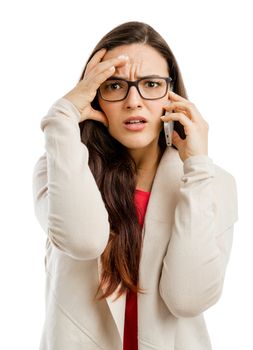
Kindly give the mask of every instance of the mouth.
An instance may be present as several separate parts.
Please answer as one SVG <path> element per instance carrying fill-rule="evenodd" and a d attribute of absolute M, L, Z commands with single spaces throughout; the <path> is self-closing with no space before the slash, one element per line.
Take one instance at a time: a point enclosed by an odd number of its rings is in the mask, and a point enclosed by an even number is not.
<path fill-rule="evenodd" d="M 124 122 L 125 125 L 134 125 L 143 124 L 147 123 L 147 120 L 143 117 L 138 116 L 134 117 L 131 117 L 127 118 Z"/>
<path fill-rule="evenodd" d="M 124 123 L 124 127 L 129 131 L 140 131 L 144 129 L 145 128 L 145 124 L 147 124 L 147 120 L 143 117 L 139 116 L 133 116 L 128 118 L 122 123 Z"/>

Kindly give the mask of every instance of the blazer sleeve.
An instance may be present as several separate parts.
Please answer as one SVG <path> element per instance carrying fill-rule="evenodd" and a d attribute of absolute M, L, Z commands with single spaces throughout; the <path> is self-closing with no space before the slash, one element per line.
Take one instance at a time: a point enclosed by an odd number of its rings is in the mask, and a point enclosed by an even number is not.
<path fill-rule="evenodd" d="M 53 245 L 74 259 L 86 260 L 96 258 L 101 255 L 109 239 L 109 228 L 108 215 L 98 187 L 88 165 L 88 151 L 86 147 L 81 141 L 79 123 L 80 114 L 71 102 L 63 98 L 55 103 L 41 122 L 41 128 L 45 136 L 45 153 L 36 163 L 33 173 L 33 194 L 35 214 L 41 226 L 48 236 Z"/>
<path fill-rule="evenodd" d="M 175 212 L 175 218 L 171 237 L 163 263 L 162 271 L 159 288 L 161 296 L 169 309 L 176 317 L 192 317 L 196 316 L 217 302 L 221 294 L 227 265 L 231 249 L 234 223 L 237 219 L 237 196 L 234 178 L 222 169 L 214 165 L 211 159 L 206 156 L 195 156 L 187 159 L 184 163 L 184 173 L 179 192 L 179 196 Z"/>

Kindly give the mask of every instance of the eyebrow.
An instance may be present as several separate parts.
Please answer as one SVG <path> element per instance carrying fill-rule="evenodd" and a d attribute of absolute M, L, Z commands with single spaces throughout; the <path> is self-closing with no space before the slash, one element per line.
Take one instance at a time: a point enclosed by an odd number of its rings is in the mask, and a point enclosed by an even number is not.
<path fill-rule="evenodd" d="M 151 75 L 139 76 L 138 76 L 136 80 L 148 78 L 164 78 L 166 77 L 155 74 L 149 74 Z M 128 81 L 129 80 L 124 77 L 114 76 L 112 76 L 107 79 L 108 80 L 124 80 Z"/>

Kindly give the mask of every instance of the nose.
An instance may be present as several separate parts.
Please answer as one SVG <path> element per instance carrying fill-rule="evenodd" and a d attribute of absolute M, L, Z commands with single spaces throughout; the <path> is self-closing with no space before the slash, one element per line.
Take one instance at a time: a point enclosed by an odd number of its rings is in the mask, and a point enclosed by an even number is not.
<path fill-rule="evenodd" d="M 128 92 L 128 94 L 125 99 L 125 108 L 129 109 L 133 109 L 142 107 L 143 100 L 142 99 L 136 87 L 135 86 L 131 86 Z"/>

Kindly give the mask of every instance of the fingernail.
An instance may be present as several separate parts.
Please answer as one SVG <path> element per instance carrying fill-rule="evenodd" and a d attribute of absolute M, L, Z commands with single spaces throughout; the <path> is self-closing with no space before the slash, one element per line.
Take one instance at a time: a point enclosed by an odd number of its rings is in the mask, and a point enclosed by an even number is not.
<path fill-rule="evenodd" d="M 129 57 L 126 55 L 120 55 L 116 58 L 120 59 L 124 59 L 127 60 Z"/>

